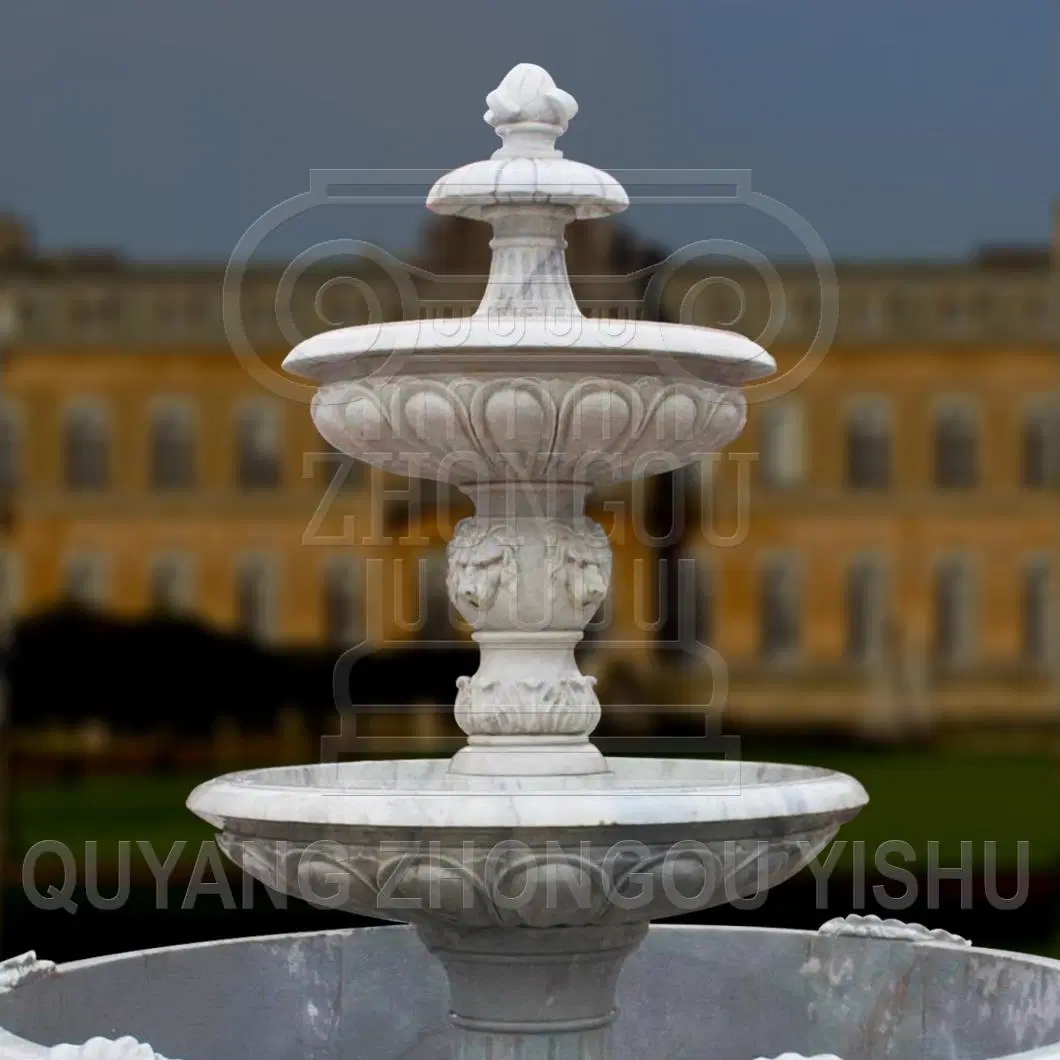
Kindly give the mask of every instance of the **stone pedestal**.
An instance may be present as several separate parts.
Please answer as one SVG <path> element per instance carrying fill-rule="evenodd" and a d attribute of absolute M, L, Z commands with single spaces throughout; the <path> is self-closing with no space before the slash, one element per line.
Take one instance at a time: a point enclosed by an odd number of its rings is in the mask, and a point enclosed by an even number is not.
<path fill-rule="evenodd" d="M 420 938 L 445 967 L 450 987 L 451 1018 L 457 1031 L 456 1060 L 607 1060 L 611 1055 L 611 1028 L 617 1016 L 616 987 L 623 963 L 646 936 L 647 925 L 624 925 L 616 927 L 493 930 L 462 932 L 432 926 L 419 929 Z"/>

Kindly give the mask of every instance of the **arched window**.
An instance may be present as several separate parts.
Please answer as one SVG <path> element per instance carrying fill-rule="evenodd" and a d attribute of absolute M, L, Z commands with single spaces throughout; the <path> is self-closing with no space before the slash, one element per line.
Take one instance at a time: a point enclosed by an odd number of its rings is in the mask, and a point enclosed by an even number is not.
<path fill-rule="evenodd" d="M 159 490 L 172 490 L 189 489 L 194 485 L 196 456 L 195 447 L 195 426 L 193 410 L 188 403 L 167 401 L 156 406 L 152 411 L 150 457 L 152 488 Z"/>
<path fill-rule="evenodd" d="M 853 563 L 848 569 L 846 579 L 846 649 L 848 658 L 853 662 L 863 664 L 878 660 L 883 652 L 886 617 L 884 571 L 880 562 L 872 558 L 862 558 Z"/>
<path fill-rule="evenodd" d="M 713 580 L 711 571 L 703 558 L 680 550 L 675 550 L 661 562 L 677 564 L 674 576 L 666 578 L 668 590 L 675 593 L 675 606 L 671 619 L 660 631 L 673 647 L 680 647 L 681 651 L 677 658 L 690 663 L 696 659 L 699 645 L 711 646 L 714 634 Z"/>
<path fill-rule="evenodd" d="M 1025 488 L 1036 489 L 1060 486 L 1060 403 L 1056 402 L 1039 403 L 1028 409 L 1024 417 L 1022 432 L 1022 481 Z"/>
<path fill-rule="evenodd" d="M 1023 572 L 1022 599 L 1022 645 L 1024 657 L 1027 662 L 1042 666 L 1051 661 L 1055 653 L 1053 642 L 1055 627 L 1052 594 L 1053 579 L 1050 563 L 1042 557 L 1027 564 Z"/>
<path fill-rule="evenodd" d="M 82 552 L 69 556 L 64 566 L 63 595 L 68 602 L 80 607 L 92 609 L 104 606 L 106 599 L 107 564 L 104 555 L 92 552 Z"/>
<path fill-rule="evenodd" d="M 106 406 L 97 401 L 82 401 L 67 409 L 63 431 L 63 455 L 64 477 L 67 488 L 74 491 L 98 491 L 108 488 L 110 475 L 110 431 L 109 418 Z"/>
<path fill-rule="evenodd" d="M 358 565 L 353 558 L 342 556 L 334 556 L 327 562 L 324 575 L 324 608 L 325 630 L 328 643 L 334 646 L 344 648 L 352 646 L 361 640 L 363 630 L 364 604 Z"/>
<path fill-rule="evenodd" d="M 368 465 L 345 455 L 324 441 L 324 449 L 312 455 L 320 482 L 324 489 L 330 489 L 333 485 L 339 490 L 352 490 L 361 486 L 367 477 Z"/>
<path fill-rule="evenodd" d="M 800 484 L 804 478 L 806 467 L 806 424 L 801 404 L 789 399 L 763 406 L 761 413 L 760 438 L 761 479 L 768 487 L 785 488 Z"/>
<path fill-rule="evenodd" d="M 937 487 L 964 489 L 976 486 L 979 478 L 979 425 L 975 410 L 970 404 L 954 402 L 943 405 L 936 411 L 934 448 L 935 462 L 935 483 Z"/>
<path fill-rule="evenodd" d="M 10 492 L 18 487 L 21 478 L 22 440 L 21 419 L 18 409 L 9 401 L 0 400 L 0 493 Z"/>
<path fill-rule="evenodd" d="M 244 406 L 240 411 L 237 421 L 237 480 L 242 489 L 269 489 L 278 487 L 280 482 L 281 444 L 281 431 L 280 410 L 275 404 L 265 401 L 255 401 Z"/>
<path fill-rule="evenodd" d="M 778 556 L 770 559 L 761 570 L 759 592 L 760 649 L 765 660 L 776 662 L 789 661 L 797 654 L 800 642 L 801 596 L 796 560 L 791 556 Z"/>
<path fill-rule="evenodd" d="M 856 403 L 847 416 L 845 430 L 846 480 L 850 489 L 886 489 L 890 484 L 891 436 L 890 421 L 886 405 L 881 399 L 865 399 Z"/>
<path fill-rule="evenodd" d="M 969 662 L 973 654 L 975 631 L 975 591 L 971 563 L 964 557 L 951 557 L 941 561 L 936 567 L 934 593 L 934 622 L 935 626 L 934 647 L 936 660 L 943 665 L 958 666 Z"/>
<path fill-rule="evenodd" d="M 152 562 L 150 572 L 150 608 L 154 613 L 171 616 L 185 614 L 192 606 L 192 563 L 190 557 L 178 554 L 166 554 L 156 557 Z"/>
<path fill-rule="evenodd" d="M 236 624 L 239 631 L 249 638 L 263 642 L 271 639 L 275 631 L 276 599 L 276 565 L 268 556 L 248 556 L 240 563 L 236 576 Z"/>

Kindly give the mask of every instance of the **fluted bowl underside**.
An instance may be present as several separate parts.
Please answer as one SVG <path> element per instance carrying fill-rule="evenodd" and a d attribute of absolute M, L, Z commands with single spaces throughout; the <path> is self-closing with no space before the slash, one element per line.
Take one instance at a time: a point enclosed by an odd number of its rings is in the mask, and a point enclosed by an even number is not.
<path fill-rule="evenodd" d="M 746 419 L 746 399 L 738 389 L 690 379 L 671 381 L 655 375 L 632 379 L 587 375 L 568 369 L 545 375 L 539 365 L 535 374 L 488 373 L 480 375 L 383 376 L 323 386 L 313 397 L 312 415 L 318 431 L 335 448 L 360 460 L 399 474 L 446 480 L 464 486 L 503 481 L 599 484 L 635 479 L 684 466 L 725 447 L 740 434 Z"/>
<path fill-rule="evenodd" d="M 868 799 L 860 784 L 843 774 L 808 767 L 707 760 L 610 759 L 611 772 L 586 791 L 584 777 L 542 787 L 500 778 L 489 788 L 461 789 L 446 760 L 343 763 L 259 770 L 222 777 L 201 786 L 190 796 L 188 807 L 219 829 L 221 847 L 248 872 L 276 889 L 321 906 L 411 923 L 447 923 L 465 930 L 480 927 L 552 927 L 637 923 L 701 909 L 757 894 L 791 876 L 819 853 Z"/>

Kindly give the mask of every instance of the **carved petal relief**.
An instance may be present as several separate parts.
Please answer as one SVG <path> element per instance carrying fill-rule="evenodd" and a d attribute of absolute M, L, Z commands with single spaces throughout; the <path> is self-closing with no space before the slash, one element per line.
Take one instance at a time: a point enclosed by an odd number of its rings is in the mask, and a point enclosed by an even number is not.
<path fill-rule="evenodd" d="M 436 478 L 461 484 L 514 479 L 607 483 L 658 473 L 662 462 L 669 467 L 680 466 L 721 448 L 738 435 L 745 420 L 746 402 L 739 390 L 694 380 L 668 381 L 651 377 L 636 381 L 525 377 L 455 378 L 373 378 L 323 387 L 314 398 L 313 417 L 320 433 L 340 451 L 397 473 Z"/>

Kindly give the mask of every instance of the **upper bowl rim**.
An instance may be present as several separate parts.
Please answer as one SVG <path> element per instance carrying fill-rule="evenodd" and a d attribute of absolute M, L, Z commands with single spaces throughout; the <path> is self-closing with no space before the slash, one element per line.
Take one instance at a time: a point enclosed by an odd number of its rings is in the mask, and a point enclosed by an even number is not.
<path fill-rule="evenodd" d="M 776 361 L 763 347 L 741 334 L 720 329 L 652 321 L 610 321 L 587 317 L 576 322 L 576 336 L 534 318 L 514 320 L 512 331 L 506 331 L 487 318 L 470 317 L 457 320 L 418 319 L 333 329 L 307 338 L 294 347 L 283 360 L 283 368 L 291 374 L 317 381 L 353 380 L 377 369 L 374 362 L 382 357 L 414 375 L 417 360 L 443 358 L 458 365 L 461 356 L 502 355 L 516 363 L 520 356 L 556 358 L 558 365 L 552 370 L 561 371 L 564 358 L 582 369 L 595 358 L 609 358 L 608 371 L 615 358 L 659 359 L 660 371 L 737 385 L 762 378 L 776 371 Z M 644 375 L 650 373 L 631 364 L 630 369 Z M 525 371 L 527 367 L 512 363 L 512 370 Z"/>
<path fill-rule="evenodd" d="M 858 781 L 848 775 L 818 767 L 749 762 L 733 763 L 744 767 L 776 767 L 790 772 L 784 779 L 723 785 L 714 777 L 702 784 L 664 782 L 614 788 L 512 790 L 468 789 L 426 785 L 402 787 L 380 782 L 362 786 L 315 786 L 309 783 L 278 783 L 272 778 L 287 771 L 303 778 L 337 768 L 352 774 L 393 767 L 415 776 L 449 763 L 447 759 L 416 759 L 266 768 L 229 774 L 201 784 L 188 796 L 188 809 L 221 828 L 229 821 L 428 831 L 479 828 L 560 830 L 564 829 L 701 825 L 852 816 L 868 802 L 868 795 Z M 717 766 L 718 760 L 624 759 L 607 759 L 619 778 L 635 769 L 621 764 L 683 763 L 686 773 Z"/>

